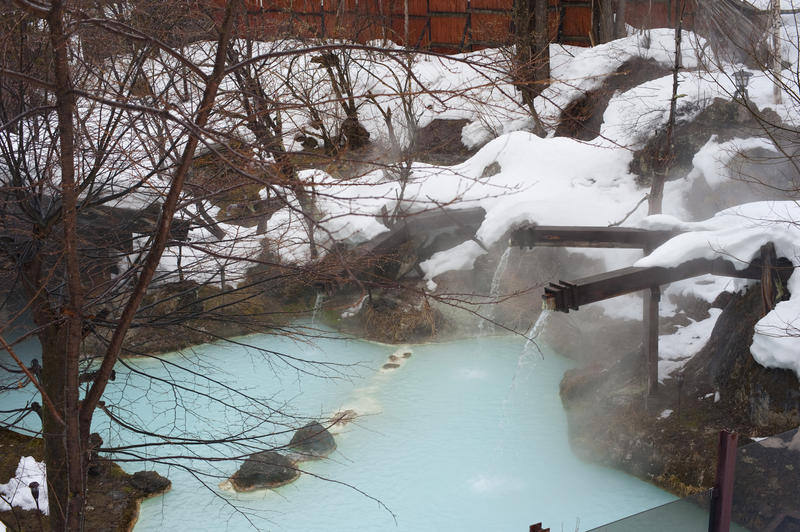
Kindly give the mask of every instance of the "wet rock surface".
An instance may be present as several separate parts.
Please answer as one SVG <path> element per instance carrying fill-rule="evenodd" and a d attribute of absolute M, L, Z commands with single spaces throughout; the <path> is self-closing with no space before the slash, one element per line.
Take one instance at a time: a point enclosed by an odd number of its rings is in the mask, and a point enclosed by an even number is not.
<path fill-rule="evenodd" d="M 275 488 L 289 483 L 297 479 L 300 473 L 289 458 L 273 451 L 264 451 L 250 455 L 244 462 L 239 469 L 230 479 L 232 487 L 237 491 L 243 492 Z"/>
<path fill-rule="evenodd" d="M 129 482 L 132 487 L 149 496 L 162 493 L 168 490 L 171 486 L 171 481 L 154 471 L 140 471 L 133 474 Z"/>
<path fill-rule="evenodd" d="M 741 447 L 737 453 L 736 476 L 733 499 L 733 520 L 751 530 L 769 530 L 792 531 L 800 529 L 800 489 L 800 434 L 796 429 L 787 433 Z"/>
<path fill-rule="evenodd" d="M 763 367 L 753 359 L 750 350 L 755 324 L 763 314 L 760 285 L 752 286 L 745 294 L 730 296 L 706 346 L 687 364 L 684 373 L 688 390 L 698 394 L 713 390 L 720 392 L 725 407 L 736 421 L 742 424 L 762 428 L 765 434 L 772 434 L 800 424 L 800 384 L 795 373 L 789 370 Z"/>
<path fill-rule="evenodd" d="M 298 458 L 307 459 L 317 459 L 326 457 L 332 453 L 336 448 L 336 443 L 333 436 L 323 425 L 318 422 L 312 422 L 297 430 L 293 436 L 289 444 L 290 448 L 300 454 Z"/>

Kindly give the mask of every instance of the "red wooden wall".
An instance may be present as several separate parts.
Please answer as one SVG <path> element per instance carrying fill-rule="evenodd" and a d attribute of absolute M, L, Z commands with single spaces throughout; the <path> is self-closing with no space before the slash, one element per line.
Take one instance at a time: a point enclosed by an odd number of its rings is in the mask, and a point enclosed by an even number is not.
<path fill-rule="evenodd" d="M 405 43 L 405 27 L 404 4 L 403 0 L 248 0 L 248 26 L 253 34 L 263 39 L 286 37 L 339 37 L 362 42 L 385 39 L 415 47 L 423 47 L 444 52 L 456 52 L 511 43 L 513 27 L 512 13 L 515 0 L 408 0 L 408 43 Z M 549 0 L 549 18 L 550 36 L 553 41 L 586 46 L 595 41 L 593 27 L 596 23 L 600 2 L 614 0 Z M 673 27 L 679 5 L 679 0 L 627 0 L 626 22 L 638 28 Z M 694 0 L 687 0 L 683 26 L 690 29 L 693 23 Z M 224 5 L 225 0 L 212 0 L 219 5 Z"/>

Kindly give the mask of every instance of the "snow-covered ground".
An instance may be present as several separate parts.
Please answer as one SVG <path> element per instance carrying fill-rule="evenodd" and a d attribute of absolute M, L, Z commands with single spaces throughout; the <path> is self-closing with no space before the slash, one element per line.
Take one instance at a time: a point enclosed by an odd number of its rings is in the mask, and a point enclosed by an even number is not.
<path fill-rule="evenodd" d="M 14 477 L 4 484 L 0 484 L 0 511 L 6 511 L 12 507 L 18 507 L 24 510 L 37 510 L 37 501 L 33 496 L 29 485 L 35 482 L 39 484 L 38 509 L 45 514 L 49 513 L 48 495 L 46 477 L 46 467 L 44 462 L 37 462 L 32 456 L 21 457 Z"/>

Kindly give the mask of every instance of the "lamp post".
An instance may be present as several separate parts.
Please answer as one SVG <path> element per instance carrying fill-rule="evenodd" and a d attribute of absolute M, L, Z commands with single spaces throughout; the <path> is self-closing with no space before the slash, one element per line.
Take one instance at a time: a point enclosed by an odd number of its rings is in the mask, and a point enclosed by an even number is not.
<path fill-rule="evenodd" d="M 40 530 L 43 532 L 44 529 L 42 521 L 42 515 L 41 510 L 39 504 L 39 483 L 34 481 L 28 484 L 30 490 L 36 506 L 37 510 L 37 516 L 39 523 Z"/>
<path fill-rule="evenodd" d="M 751 72 L 741 69 L 741 70 L 734 72 L 733 75 L 736 91 L 734 95 L 734 100 L 739 95 L 745 103 L 748 100 L 747 87 L 749 80 L 753 75 Z"/>

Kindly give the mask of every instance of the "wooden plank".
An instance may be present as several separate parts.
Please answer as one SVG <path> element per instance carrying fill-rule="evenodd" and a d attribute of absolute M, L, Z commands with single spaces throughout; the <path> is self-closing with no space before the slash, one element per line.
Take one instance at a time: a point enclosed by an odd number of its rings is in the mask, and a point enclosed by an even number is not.
<path fill-rule="evenodd" d="M 591 21 L 592 17 L 590 8 L 580 7 L 575 7 L 568 5 L 563 5 L 563 19 L 561 29 L 563 34 L 567 35 L 588 36 L 591 31 Z"/>
<path fill-rule="evenodd" d="M 626 6 L 626 19 L 627 23 L 637 28 L 645 28 L 668 27 L 668 11 L 666 3 L 658 2 L 653 2 L 652 4 L 644 3 L 628 3 Z"/>
<path fill-rule="evenodd" d="M 471 9 L 481 9 L 502 10 L 511 11 L 513 8 L 514 0 L 471 0 L 470 5 Z"/>
<path fill-rule="evenodd" d="M 466 13 L 467 9 L 467 0 L 430 0 L 428 6 L 429 13 L 445 12 L 446 13 Z"/>
<path fill-rule="evenodd" d="M 428 4 L 427 0 L 408 0 L 409 15 L 427 16 L 428 12 Z M 404 15 L 404 1 L 392 1 L 385 4 L 392 14 L 402 16 Z"/>
<path fill-rule="evenodd" d="M 691 260 L 673 268 L 655 267 L 628 267 L 568 282 L 562 281 L 545 288 L 544 300 L 547 307 L 564 312 L 575 310 L 584 305 L 622 295 L 656 287 L 676 281 L 707 274 L 753 279 L 761 279 L 761 266 L 753 263 L 747 269 L 737 270 L 733 263 L 721 258 L 715 260 L 699 259 Z"/>
<path fill-rule="evenodd" d="M 509 30 L 510 21 L 510 17 L 498 14 L 472 13 L 471 18 L 471 37 L 473 42 L 491 42 L 498 43 L 511 42 L 511 34 Z"/>
<path fill-rule="evenodd" d="M 430 20 L 431 36 L 431 41 L 453 46 L 457 48 L 460 44 L 464 34 L 467 17 L 464 15 L 460 16 L 432 16 Z"/>
<path fill-rule="evenodd" d="M 409 46 L 417 46 L 424 47 L 429 44 L 428 33 L 428 22 L 427 17 L 409 17 Z M 404 18 L 401 16 L 392 16 L 391 21 L 389 35 L 395 42 L 403 44 L 404 32 Z"/>
<path fill-rule="evenodd" d="M 621 227 L 569 226 L 534 226 L 529 228 L 519 229 L 513 232 L 511 238 L 511 245 L 522 247 L 542 246 L 547 247 L 608 247 L 652 249 L 681 233 L 681 231 L 655 230 Z"/>
<path fill-rule="evenodd" d="M 709 518 L 709 532 L 729 532 L 731 521 L 732 502 L 734 486 L 736 457 L 738 434 L 723 430 L 719 436 L 716 483 L 712 495 L 712 506 Z"/>
<path fill-rule="evenodd" d="M 643 310 L 643 325 L 644 333 L 643 344 L 645 351 L 645 357 L 647 368 L 647 380 L 648 394 L 653 395 L 657 390 L 658 385 L 659 335 L 659 312 L 660 288 L 656 286 L 644 291 Z"/>

